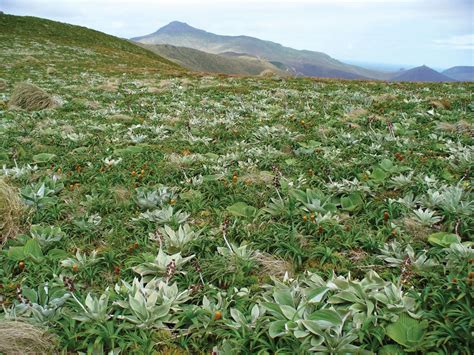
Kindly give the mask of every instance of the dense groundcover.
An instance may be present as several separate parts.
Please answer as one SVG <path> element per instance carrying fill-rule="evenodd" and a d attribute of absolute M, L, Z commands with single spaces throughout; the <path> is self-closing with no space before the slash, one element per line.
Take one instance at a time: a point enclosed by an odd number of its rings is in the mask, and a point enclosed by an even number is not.
<path fill-rule="evenodd" d="M 213 77 L 130 69 L 131 62 L 116 68 L 90 66 L 96 52 L 28 44 L 28 54 L 2 46 L 2 57 L 12 65 L 0 71 L 5 80 L 0 103 L 0 208 L 3 245 L 0 256 L 0 317 L 3 321 L 19 319 L 49 332 L 55 351 L 79 351 L 93 353 L 233 353 L 425 353 L 468 354 L 473 347 L 472 332 L 473 251 L 472 146 L 474 103 L 472 84 L 419 84 Z M 55 108 L 31 112 L 7 106 L 16 84 L 27 79 L 55 97 Z"/>

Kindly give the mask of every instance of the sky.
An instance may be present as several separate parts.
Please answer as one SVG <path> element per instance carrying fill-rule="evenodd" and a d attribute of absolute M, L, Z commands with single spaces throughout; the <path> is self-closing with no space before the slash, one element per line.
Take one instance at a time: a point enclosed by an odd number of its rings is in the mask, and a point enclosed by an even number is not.
<path fill-rule="evenodd" d="M 10 14 L 36 16 L 84 26 L 114 35 L 127 38 L 149 34 L 170 22 L 176 20 L 213 33 L 228 35 L 247 35 L 273 41 L 290 47 L 324 52 L 337 59 L 350 62 L 381 63 L 408 68 L 424 64 L 439 69 L 460 65 L 474 65 L 474 0 L 257 0 L 52 0 L 0 0 L 0 10 Z"/>

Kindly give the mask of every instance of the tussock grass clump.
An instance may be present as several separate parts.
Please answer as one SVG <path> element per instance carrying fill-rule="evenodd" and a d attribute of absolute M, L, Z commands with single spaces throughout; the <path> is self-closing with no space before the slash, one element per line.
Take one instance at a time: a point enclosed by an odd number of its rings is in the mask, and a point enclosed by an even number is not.
<path fill-rule="evenodd" d="M 108 116 L 108 119 L 112 121 L 122 122 L 126 122 L 134 120 L 133 119 L 133 117 L 123 114 L 116 114 Z"/>
<path fill-rule="evenodd" d="M 20 218 L 23 211 L 23 207 L 18 194 L 16 190 L 8 184 L 2 179 L 0 179 L 0 249 L 9 237 L 10 238 L 14 237 L 18 233 L 20 222 Z"/>
<path fill-rule="evenodd" d="M 0 320 L 0 353 L 5 354 L 49 354 L 54 352 L 55 344 L 55 337 L 48 333 L 43 329 L 21 321 L 14 321 Z"/>
<path fill-rule="evenodd" d="M 119 82 L 117 81 L 110 81 L 110 80 L 106 82 L 98 86 L 97 85 L 97 89 L 102 91 L 109 92 L 117 92 L 119 89 Z"/>
<path fill-rule="evenodd" d="M 28 111 L 34 111 L 56 107 L 58 103 L 52 96 L 40 88 L 34 85 L 29 83 L 24 82 L 16 85 L 14 89 L 13 93 L 9 102 L 9 108 L 19 108 L 24 109 Z"/>
<path fill-rule="evenodd" d="M 48 67 L 46 71 L 46 72 L 48 75 L 52 75 L 56 73 L 56 69 L 53 67 Z"/>
<path fill-rule="evenodd" d="M 0 79 L 0 90 L 2 91 L 6 89 L 7 87 L 7 81 L 1 78 Z"/>
<path fill-rule="evenodd" d="M 264 69 L 259 75 L 260 77 L 269 78 L 277 78 L 280 76 L 276 72 L 270 69 Z"/>
<path fill-rule="evenodd" d="M 464 120 L 461 120 L 455 123 L 443 122 L 439 122 L 436 127 L 440 130 L 446 131 L 452 133 L 456 132 L 463 133 L 471 134 L 471 136 L 474 132 L 474 128 L 472 124 Z"/>
<path fill-rule="evenodd" d="M 293 267 L 291 263 L 281 258 L 279 258 L 267 253 L 257 252 L 256 259 L 260 266 L 259 270 L 259 274 L 263 276 L 271 276 L 279 278 L 283 278 L 287 272 L 290 277 L 294 275 Z"/>

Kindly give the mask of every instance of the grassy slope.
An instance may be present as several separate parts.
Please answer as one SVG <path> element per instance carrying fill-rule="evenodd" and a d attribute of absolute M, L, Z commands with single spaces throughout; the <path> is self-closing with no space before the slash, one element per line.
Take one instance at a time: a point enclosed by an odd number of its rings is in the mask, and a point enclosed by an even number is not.
<path fill-rule="evenodd" d="M 209 53 L 190 48 L 167 45 L 153 45 L 141 44 L 141 45 L 163 57 L 168 59 L 188 69 L 201 72 L 247 75 L 258 75 L 265 70 L 272 70 L 277 73 L 284 74 L 284 72 L 268 62 L 254 58 L 249 57 L 245 58 L 228 57 Z"/>
<path fill-rule="evenodd" d="M 361 279 L 369 269 L 397 285 L 390 297 L 388 310 L 382 297 L 370 299 L 377 314 L 358 330 L 349 316 L 342 334 L 355 333 L 353 344 L 376 353 L 386 344 L 388 353 L 402 353 L 385 331 L 401 309 L 398 292 L 417 298 L 417 311 L 428 324 L 424 341 L 416 344 L 421 352 L 468 353 L 471 348 L 472 294 L 468 273 L 472 268 L 465 256 L 456 255 L 451 266 L 424 269 L 391 267 L 377 257 L 382 247 L 391 241 L 412 245 L 415 252 L 445 263 L 445 251 L 427 242 L 427 236 L 440 230 L 458 233 L 464 242 L 473 234 L 472 217 L 469 213 L 472 142 L 473 84 L 458 83 L 432 84 L 353 82 L 332 80 L 239 78 L 190 76 L 146 51 L 109 36 L 44 20 L 8 16 L 2 20 L 0 74 L 8 83 L 0 98 L 8 101 L 14 82 L 28 79 L 64 100 L 62 108 L 38 112 L 9 111 L 0 102 L 0 166 L 11 168 L 37 164 L 37 169 L 15 178 L 10 174 L 7 181 L 28 196 L 28 186 L 54 185 L 53 175 L 65 188 L 54 193 L 46 206 L 31 207 L 21 226 L 25 236 L 9 241 L 0 253 L 1 318 L 18 303 L 17 284 L 25 295 L 28 288 L 41 289 L 46 281 L 58 293 L 66 291 L 59 274 L 74 279 L 74 296 L 84 304 L 87 294 L 111 296 L 104 312 L 110 317 L 77 321 L 72 318 L 86 314 L 76 301 L 70 297 L 51 320 L 41 322 L 59 337 L 59 349 L 71 352 L 107 353 L 118 347 L 125 353 L 191 353 L 210 352 L 215 345 L 222 351 L 223 344 L 246 353 L 309 353 L 309 334 L 304 341 L 290 334 L 270 338 L 268 327 L 278 319 L 269 312 L 248 326 L 235 328 L 232 316 L 237 308 L 250 320 L 250 310 L 264 296 L 274 310 L 279 308 L 273 301 L 274 282 L 268 277 L 289 270 L 301 279 L 307 270 L 327 279 L 334 273 Z M 112 302 L 127 299 L 125 289 L 115 294 L 114 285 L 138 276 L 132 268 L 154 260 L 159 244 L 151 238 L 160 224 L 139 218 L 143 211 L 136 202 L 137 188 L 156 189 L 160 183 L 177 190 L 172 208 L 189 213 L 188 224 L 202 234 L 181 248 L 184 256 L 194 255 L 195 264 L 187 263 L 172 279 L 182 293 L 191 289 L 190 298 L 170 312 L 179 322 L 160 329 L 136 325 L 117 317 L 132 314 Z M 428 192 L 445 191 L 443 185 L 462 190 L 458 201 L 442 208 L 436 200 L 431 207 L 442 220 L 429 227 L 417 222 L 411 209 L 393 200 L 414 196 L 416 201 L 428 201 Z M 44 257 L 24 258 L 24 267 L 10 252 L 30 238 L 30 224 L 59 227 L 66 236 L 43 247 Z M 319 197 L 336 203 L 326 222 L 306 211 L 290 193 L 294 188 L 319 190 Z M 234 244 L 249 243 L 251 250 L 265 252 L 245 258 L 219 254 L 217 247 L 226 248 L 221 227 L 228 218 L 227 239 Z M 346 315 L 349 304 L 329 305 L 330 291 L 311 307 L 315 309 L 337 307 Z M 291 283 L 291 293 L 303 298 L 322 289 Z M 227 207 L 242 201 L 260 211 L 244 210 L 246 217 L 232 215 Z M 356 191 L 362 198 L 353 209 L 339 202 Z M 66 266 L 60 262 L 74 257 L 78 250 L 89 259 Z M 44 67 L 52 64 L 58 73 L 48 75 Z M 53 154 L 48 162 L 41 162 L 43 153 Z M 203 307 L 204 295 L 213 307 Z M 365 299 L 353 308 L 364 308 Z M 89 260 L 94 251 L 99 259 Z M 31 36 L 25 28 L 37 30 Z M 66 33 L 58 36 L 52 29 Z"/>
<path fill-rule="evenodd" d="M 75 74 L 87 68 L 93 67 L 105 73 L 132 72 L 139 72 L 143 71 L 176 73 L 181 70 L 177 65 L 129 42 L 103 33 L 82 27 L 31 17 L 22 17 L 7 15 L 0 15 L 0 55 L 2 59 L 0 65 L 0 76 L 6 77 L 13 70 L 15 74 L 28 73 L 30 69 L 38 69 L 53 66 L 64 69 L 68 75 Z"/>

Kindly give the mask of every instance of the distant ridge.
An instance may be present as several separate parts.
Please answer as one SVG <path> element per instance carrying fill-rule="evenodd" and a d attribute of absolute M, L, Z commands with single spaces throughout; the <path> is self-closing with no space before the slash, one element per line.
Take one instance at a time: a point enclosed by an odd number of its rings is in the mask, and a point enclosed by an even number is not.
<path fill-rule="evenodd" d="M 221 73 L 235 75 L 259 75 L 265 71 L 270 71 L 278 75 L 283 76 L 289 75 L 286 71 L 267 61 L 259 59 L 255 57 L 250 57 L 243 54 L 239 55 L 227 56 L 209 53 L 186 47 L 179 47 L 166 44 L 162 45 L 142 44 L 138 42 L 137 44 L 179 65 L 191 70 L 199 72 L 216 73 Z"/>
<path fill-rule="evenodd" d="M 392 81 L 411 82 L 455 82 L 456 80 L 440 73 L 424 65 L 419 67 L 408 70 L 402 72 L 391 78 Z"/>
<path fill-rule="evenodd" d="M 474 82 L 474 66 L 456 66 L 443 71 L 442 74 L 443 74 L 459 81 L 465 81 Z"/>
<path fill-rule="evenodd" d="M 302 76 L 350 79 L 389 79 L 391 74 L 384 73 L 344 63 L 337 60 L 324 53 L 306 50 L 298 50 L 283 46 L 277 43 L 247 36 L 226 36 L 214 34 L 191 26 L 183 22 L 174 21 L 154 32 L 148 35 L 132 38 L 133 41 L 145 44 L 167 44 L 179 47 L 186 47 L 214 54 L 223 54 L 229 56 L 238 56 L 242 54 L 277 64 L 279 68 L 285 68 L 287 72 Z"/>

